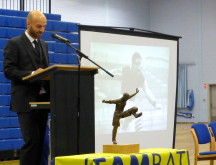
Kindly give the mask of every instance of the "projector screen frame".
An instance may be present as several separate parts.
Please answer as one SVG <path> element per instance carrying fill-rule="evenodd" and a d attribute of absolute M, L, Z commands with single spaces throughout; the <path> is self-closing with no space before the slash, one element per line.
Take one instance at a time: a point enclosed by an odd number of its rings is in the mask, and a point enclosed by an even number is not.
<path fill-rule="evenodd" d="M 98 32 L 107 33 L 119 34 L 128 35 L 144 37 L 154 38 L 163 39 L 179 41 L 179 40 L 181 37 L 180 36 L 176 36 L 162 33 L 146 30 L 133 28 L 125 27 L 114 27 L 102 26 L 98 26 L 84 25 L 78 24 L 79 31 L 79 35 L 81 30 L 88 31 Z M 78 43 L 81 44 L 80 42 Z M 80 39 L 78 40 L 80 41 Z"/>
<path fill-rule="evenodd" d="M 179 63 L 179 39 L 182 37 L 178 36 L 175 36 L 167 34 L 160 33 L 146 30 L 133 28 L 125 27 L 115 27 L 101 26 L 83 25 L 79 24 L 78 26 L 79 30 L 79 35 L 80 33 L 80 31 L 88 31 L 106 33 L 117 34 L 134 36 L 143 37 L 160 39 L 177 41 L 177 67 Z M 175 103 L 174 118 L 173 135 L 173 139 L 172 148 L 175 148 L 175 143 L 176 127 L 176 123 L 177 105 L 177 99 L 178 75 L 178 66 L 176 69 L 177 73 L 176 74 L 176 87 L 175 92 L 176 90 Z M 80 49 L 81 47 L 81 39 L 80 37 L 79 41 Z M 80 34 L 79 37 L 81 36 Z M 87 55 L 88 57 L 88 54 Z"/>

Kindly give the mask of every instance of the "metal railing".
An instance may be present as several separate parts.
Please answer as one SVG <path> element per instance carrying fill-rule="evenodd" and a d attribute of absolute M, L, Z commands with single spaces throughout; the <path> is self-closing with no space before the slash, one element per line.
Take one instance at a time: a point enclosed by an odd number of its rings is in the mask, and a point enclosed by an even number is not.
<path fill-rule="evenodd" d="M 19 10 L 25 11 L 38 10 L 44 13 L 51 13 L 51 0 L 0 0 L 0 8 L 4 9 Z"/>

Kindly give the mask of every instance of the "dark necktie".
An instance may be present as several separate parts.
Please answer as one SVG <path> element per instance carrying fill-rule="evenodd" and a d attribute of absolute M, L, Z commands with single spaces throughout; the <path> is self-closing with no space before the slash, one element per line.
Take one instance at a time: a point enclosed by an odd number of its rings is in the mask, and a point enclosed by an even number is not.
<path fill-rule="evenodd" d="M 39 44 L 35 39 L 33 42 L 35 45 L 35 49 L 38 55 L 40 55 L 40 51 Z"/>

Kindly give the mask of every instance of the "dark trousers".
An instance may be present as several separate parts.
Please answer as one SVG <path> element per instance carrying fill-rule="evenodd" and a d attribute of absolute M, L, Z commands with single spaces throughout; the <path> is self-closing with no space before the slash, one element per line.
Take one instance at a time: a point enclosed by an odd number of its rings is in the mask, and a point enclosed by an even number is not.
<path fill-rule="evenodd" d="M 47 123 L 48 117 L 48 110 L 44 110 L 38 109 L 40 110 L 33 110 L 29 112 L 20 112 L 18 113 L 18 117 L 24 141 L 24 144 L 21 149 L 20 156 L 20 165 L 40 165 L 42 155 L 44 140 Z"/>

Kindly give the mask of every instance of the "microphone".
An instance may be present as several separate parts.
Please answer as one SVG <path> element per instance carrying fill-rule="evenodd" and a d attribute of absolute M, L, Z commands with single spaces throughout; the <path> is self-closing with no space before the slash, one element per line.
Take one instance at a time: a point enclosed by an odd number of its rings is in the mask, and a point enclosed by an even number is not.
<path fill-rule="evenodd" d="M 52 37 L 57 39 L 64 43 L 71 43 L 70 40 L 67 39 L 55 33 L 52 33 L 51 35 Z"/>

